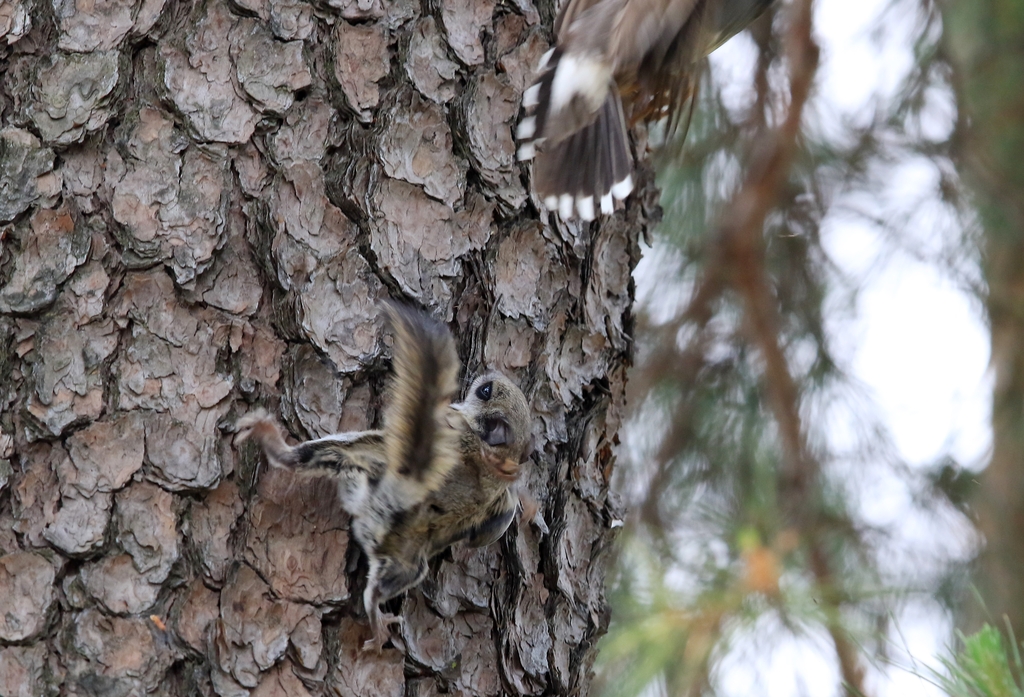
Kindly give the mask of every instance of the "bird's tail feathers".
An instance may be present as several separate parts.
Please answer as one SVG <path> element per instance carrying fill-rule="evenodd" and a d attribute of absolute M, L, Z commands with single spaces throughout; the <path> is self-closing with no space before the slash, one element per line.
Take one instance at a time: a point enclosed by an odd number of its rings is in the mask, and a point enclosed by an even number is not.
<path fill-rule="evenodd" d="M 548 210 L 556 210 L 563 219 L 571 218 L 576 212 L 584 220 L 593 220 L 598 212 L 608 214 L 614 212 L 614 200 L 624 200 L 633 189 L 632 173 L 633 163 L 621 100 L 613 82 L 595 120 L 558 142 L 547 141 L 534 156 L 534 187 Z"/>

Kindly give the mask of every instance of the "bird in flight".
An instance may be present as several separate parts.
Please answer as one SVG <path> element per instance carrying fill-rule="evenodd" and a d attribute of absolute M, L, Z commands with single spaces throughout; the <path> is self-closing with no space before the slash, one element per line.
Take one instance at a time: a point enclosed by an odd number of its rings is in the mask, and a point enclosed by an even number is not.
<path fill-rule="evenodd" d="M 566 0 L 555 22 L 556 46 L 543 56 L 535 82 L 523 94 L 524 117 L 517 128 L 518 160 L 534 160 L 534 187 L 545 206 L 567 220 L 577 214 L 584 220 L 593 220 L 597 213 L 612 214 L 615 200 L 624 200 L 633 189 L 633 162 L 627 134 L 627 112 L 631 123 L 667 118 L 672 129 L 695 90 L 699 61 L 758 17 L 774 0 Z"/>

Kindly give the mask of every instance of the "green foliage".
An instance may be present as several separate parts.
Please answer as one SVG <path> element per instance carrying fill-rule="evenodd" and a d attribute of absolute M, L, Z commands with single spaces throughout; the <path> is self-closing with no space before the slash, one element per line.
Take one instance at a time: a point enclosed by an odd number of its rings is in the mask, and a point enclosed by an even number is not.
<path fill-rule="evenodd" d="M 913 471 L 893 452 L 881 417 L 840 365 L 832 351 L 859 289 L 828 256 L 823 230 L 830 221 L 858 216 L 896 249 L 971 279 L 980 256 L 953 160 L 955 132 L 940 141 L 921 135 L 930 95 L 950 96 L 949 72 L 937 47 L 942 32 L 937 7 L 895 0 L 919 20 L 912 53 L 917 61 L 898 89 L 865 124 L 821 124 L 807 111 L 797 153 L 763 226 L 756 264 L 767 280 L 773 339 L 784 353 L 812 475 L 794 478 L 792 446 L 781 435 L 778 388 L 767 371 L 763 337 L 754 336 L 751 303 L 735 280 L 750 270 L 723 252 L 723 218 L 738 202 L 754 155 L 787 103 L 785 61 L 777 44 L 786 22 L 776 20 L 754 31 L 758 52 L 749 111 L 728 107 L 712 75 L 699 94 L 685 143 L 667 146 L 657 166 L 664 216 L 652 251 L 658 265 L 652 297 L 639 296 L 636 366 L 629 380 L 634 393 L 617 482 L 635 515 L 628 521 L 610 587 L 613 618 L 596 665 L 601 695 L 624 697 L 642 694 L 713 695 L 720 689 L 715 673 L 733 648 L 747 641 L 769 649 L 785 635 L 835 652 L 842 679 L 853 693 L 863 690 L 864 668 L 899 644 L 891 623 L 908 597 L 954 605 L 963 569 L 945 559 L 916 564 L 920 550 L 893 547 L 900 521 L 877 527 L 862 519 L 858 498 L 867 483 L 886 482 L 875 491 L 905 497 L 922 517 L 959 517 L 974 478 L 948 457 Z M 889 194 L 900 167 L 909 163 L 937 174 L 929 200 L 960 226 L 935 249 L 922 253 L 904 233 L 921 206 L 908 200 L 896 211 L 873 204 Z M 834 414 L 844 414 L 849 441 L 841 454 L 833 445 Z"/>
<path fill-rule="evenodd" d="M 995 628 L 986 623 L 981 630 L 970 636 L 961 636 L 963 647 L 954 660 L 943 661 L 948 675 L 937 674 L 937 681 L 945 692 L 952 697 L 1024 697 L 1024 667 L 1018 647 L 1011 629 L 1005 644 L 1003 635 Z"/>

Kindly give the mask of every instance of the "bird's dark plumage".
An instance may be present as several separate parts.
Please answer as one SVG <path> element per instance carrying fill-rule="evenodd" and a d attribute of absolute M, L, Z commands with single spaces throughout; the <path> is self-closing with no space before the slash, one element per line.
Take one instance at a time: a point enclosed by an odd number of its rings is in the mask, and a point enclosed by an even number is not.
<path fill-rule="evenodd" d="M 534 188 L 548 209 L 557 210 L 564 219 L 578 213 L 585 221 L 614 210 L 614 200 L 624 200 L 632 190 L 633 162 L 627 134 L 627 110 L 630 120 L 656 120 L 667 116 L 672 127 L 696 88 L 696 69 L 701 59 L 759 16 L 773 0 L 567 0 L 554 24 L 558 43 L 541 61 L 536 81 L 523 95 L 524 116 L 515 134 L 520 141 L 519 160 L 534 159 Z"/>

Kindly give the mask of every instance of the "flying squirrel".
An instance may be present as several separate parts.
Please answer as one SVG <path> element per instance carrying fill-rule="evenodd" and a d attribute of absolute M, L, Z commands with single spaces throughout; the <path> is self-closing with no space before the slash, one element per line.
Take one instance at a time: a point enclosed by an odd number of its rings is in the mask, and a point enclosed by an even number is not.
<path fill-rule="evenodd" d="M 411 308 L 390 304 L 384 310 L 394 332 L 393 369 L 381 429 L 332 435 L 290 447 L 279 424 L 262 409 L 246 415 L 237 422 L 236 445 L 252 438 L 259 444 L 270 464 L 306 475 L 324 475 L 336 478 L 341 506 L 352 516 L 351 533 L 368 558 L 368 574 L 363 599 L 373 636 L 362 648 L 379 652 L 388 638 L 387 625 L 402 621 L 400 617 L 380 611 L 380 604 L 421 583 L 431 558 L 460 540 L 476 548 L 498 540 L 513 520 L 518 499 L 510 489 L 530 451 L 530 407 L 522 391 L 501 373 L 487 372 L 474 380 L 463 402 L 451 403 L 458 393 L 459 361 L 452 336 L 443 324 Z"/>

